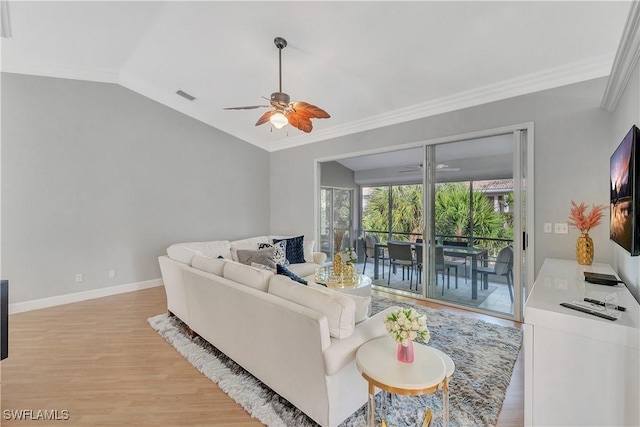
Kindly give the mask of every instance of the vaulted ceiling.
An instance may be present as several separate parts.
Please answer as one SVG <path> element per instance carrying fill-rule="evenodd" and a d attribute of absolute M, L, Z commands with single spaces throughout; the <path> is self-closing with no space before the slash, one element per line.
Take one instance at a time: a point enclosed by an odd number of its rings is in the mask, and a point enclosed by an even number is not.
<path fill-rule="evenodd" d="M 111 1 L 30 2 L 9 1 L 13 38 L 2 40 L 2 71 L 117 83 L 244 140 L 271 151 L 317 141 L 597 77 L 609 75 L 631 2 L 522 2 L 441 2 L 429 1 L 323 2 Z M 329 112 L 332 118 L 313 120 L 314 129 L 309 135 L 291 127 L 276 131 L 267 124 L 255 128 L 254 123 L 265 110 L 225 111 L 224 107 L 263 104 L 270 93 L 278 91 L 278 52 L 272 40 L 278 35 L 287 39 L 289 45 L 282 51 L 283 89 L 293 99 L 313 103 Z M 191 102 L 175 94 L 179 89 L 197 98 Z"/>

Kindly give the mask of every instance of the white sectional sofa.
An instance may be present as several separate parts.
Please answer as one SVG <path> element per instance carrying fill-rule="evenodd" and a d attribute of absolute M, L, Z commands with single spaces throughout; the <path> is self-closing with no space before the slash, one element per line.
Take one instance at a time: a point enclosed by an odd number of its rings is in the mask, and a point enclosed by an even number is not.
<path fill-rule="evenodd" d="M 168 256 L 159 257 L 167 297 L 168 309 L 199 335 L 235 361 L 322 426 L 336 426 L 367 402 L 367 384 L 358 372 L 355 362 L 355 354 L 360 345 L 370 340 L 386 335 L 383 319 L 393 307 L 371 317 L 361 307 L 370 303 L 370 298 L 344 294 L 310 283 L 306 286 L 271 271 L 242 264 L 234 260 L 234 251 L 256 247 L 259 240 L 271 241 L 271 235 L 234 242 L 204 242 L 173 245 L 167 250 Z M 289 265 L 300 276 L 312 274 L 324 261 L 324 254 L 314 254 L 310 251 L 304 258 L 315 261 Z"/>

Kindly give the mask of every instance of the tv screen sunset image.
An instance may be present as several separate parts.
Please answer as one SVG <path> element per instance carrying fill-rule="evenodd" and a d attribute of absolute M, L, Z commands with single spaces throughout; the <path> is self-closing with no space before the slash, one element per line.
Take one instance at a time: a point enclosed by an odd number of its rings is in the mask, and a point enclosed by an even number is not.
<path fill-rule="evenodd" d="M 610 171 L 611 173 L 610 182 L 611 186 L 610 191 L 610 238 L 616 242 L 628 251 L 631 251 L 632 239 L 633 195 L 633 182 L 630 178 L 633 176 L 632 172 L 632 162 L 633 134 L 631 131 L 625 138 L 616 150 L 611 157 Z"/>

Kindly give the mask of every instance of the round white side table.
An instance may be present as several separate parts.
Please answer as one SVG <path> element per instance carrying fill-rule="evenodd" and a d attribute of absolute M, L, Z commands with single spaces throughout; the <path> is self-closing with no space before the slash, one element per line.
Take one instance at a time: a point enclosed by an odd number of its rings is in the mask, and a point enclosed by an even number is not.
<path fill-rule="evenodd" d="M 392 338 L 387 336 L 370 341 L 362 345 L 356 353 L 356 362 L 358 369 L 369 385 L 368 414 L 368 425 L 373 427 L 375 423 L 375 387 L 390 393 L 405 395 L 418 395 L 434 393 L 441 389 L 443 393 L 443 425 L 448 427 L 448 393 L 449 381 L 455 370 L 455 366 L 451 358 L 441 351 L 425 345 L 414 342 L 414 363 L 405 363 L 398 361 L 396 356 L 397 344 Z"/>
<path fill-rule="evenodd" d="M 327 288 L 344 293 L 357 295 L 365 297 L 371 296 L 372 292 L 371 288 L 372 282 L 371 278 L 362 274 L 359 274 L 359 280 L 355 283 L 348 283 L 348 284 L 333 282 L 321 281 L 315 276 L 311 276 L 305 277 L 305 280 L 325 284 Z"/>

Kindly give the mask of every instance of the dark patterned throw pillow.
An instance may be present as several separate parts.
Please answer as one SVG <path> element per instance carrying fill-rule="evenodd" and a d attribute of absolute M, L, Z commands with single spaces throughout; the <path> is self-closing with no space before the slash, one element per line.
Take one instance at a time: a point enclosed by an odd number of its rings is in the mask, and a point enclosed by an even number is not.
<path fill-rule="evenodd" d="M 266 243 L 258 243 L 258 249 L 270 248 L 274 248 L 274 254 L 273 259 L 276 264 L 289 265 L 289 261 L 287 260 L 286 253 L 286 247 L 287 241 L 283 241 L 272 244 Z"/>
<path fill-rule="evenodd" d="M 276 264 L 276 270 L 277 274 L 280 274 L 285 276 L 304 285 L 307 285 L 308 283 L 306 280 L 300 277 L 286 267 L 280 264 Z"/>
<path fill-rule="evenodd" d="M 304 256 L 304 235 L 296 237 L 283 239 L 273 239 L 274 243 L 282 241 L 286 241 L 286 257 L 290 264 L 306 263 Z"/>

